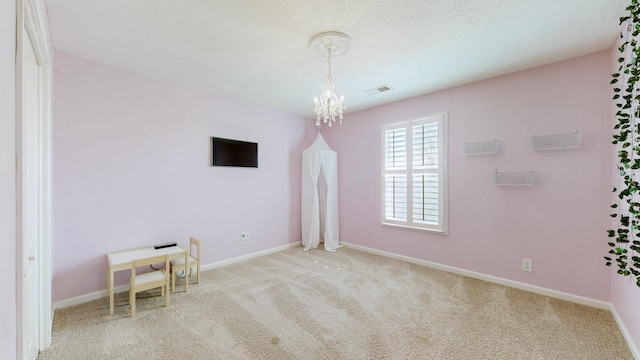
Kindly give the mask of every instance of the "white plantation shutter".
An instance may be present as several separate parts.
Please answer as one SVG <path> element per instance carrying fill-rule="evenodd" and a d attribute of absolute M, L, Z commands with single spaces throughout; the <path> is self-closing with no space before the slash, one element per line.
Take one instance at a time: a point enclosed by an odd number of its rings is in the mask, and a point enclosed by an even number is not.
<path fill-rule="evenodd" d="M 384 198 L 385 218 L 400 221 L 407 221 L 407 179 L 406 175 L 407 167 L 407 128 L 402 128 L 390 128 L 384 132 L 384 141 L 385 155 L 384 164 L 386 172 L 384 182 Z"/>
<path fill-rule="evenodd" d="M 438 225 L 439 213 L 438 200 L 439 196 L 438 171 L 439 144 L 438 127 L 438 123 L 426 123 L 412 126 L 413 168 L 412 178 L 413 196 L 413 210 L 412 218 L 415 223 Z"/>
<path fill-rule="evenodd" d="M 392 220 L 403 221 L 407 221 L 407 180 L 405 175 L 390 174 L 385 176 L 385 218 Z"/>
<path fill-rule="evenodd" d="M 413 120 L 387 124 L 383 124 L 383 144 L 384 148 L 383 171 L 383 209 L 382 220 L 383 224 L 428 230 L 446 234 L 446 151 L 446 114 L 440 114 L 429 117 Z"/>
<path fill-rule="evenodd" d="M 385 168 L 389 170 L 406 170 L 407 162 L 407 128 L 399 128 L 397 129 L 390 129 L 385 132 Z"/>

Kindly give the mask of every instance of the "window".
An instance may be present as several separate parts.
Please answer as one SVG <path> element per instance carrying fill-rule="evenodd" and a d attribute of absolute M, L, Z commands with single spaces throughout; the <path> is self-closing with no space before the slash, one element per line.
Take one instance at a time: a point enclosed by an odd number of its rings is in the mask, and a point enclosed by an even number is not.
<path fill-rule="evenodd" d="M 383 160 L 382 199 L 382 224 L 447 234 L 446 148 L 446 129 L 447 113 L 443 113 L 417 119 L 383 124 L 382 129 Z"/>

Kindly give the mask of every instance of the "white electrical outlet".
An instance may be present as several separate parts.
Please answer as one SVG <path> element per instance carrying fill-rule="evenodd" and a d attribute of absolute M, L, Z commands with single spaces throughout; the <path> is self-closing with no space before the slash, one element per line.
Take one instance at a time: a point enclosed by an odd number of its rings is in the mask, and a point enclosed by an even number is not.
<path fill-rule="evenodd" d="M 532 264 L 532 260 L 523 258 L 522 261 L 522 270 L 524 271 L 531 272 L 533 271 Z"/>
<path fill-rule="evenodd" d="M 249 240 L 250 238 L 250 233 L 248 232 L 242 232 L 241 235 L 241 240 Z"/>

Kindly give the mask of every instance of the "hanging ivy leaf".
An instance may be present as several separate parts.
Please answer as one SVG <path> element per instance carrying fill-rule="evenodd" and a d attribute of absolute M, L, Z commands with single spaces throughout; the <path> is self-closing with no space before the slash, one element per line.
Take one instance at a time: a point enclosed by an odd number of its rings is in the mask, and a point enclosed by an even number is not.
<path fill-rule="evenodd" d="M 616 148 L 617 154 L 618 186 L 613 187 L 612 192 L 616 194 L 618 201 L 610 207 L 619 211 L 609 215 L 615 223 L 614 229 L 607 231 L 609 255 L 604 257 L 606 266 L 611 266 L 615 262 L 617 266 L 617 273 L 623 276 L 633 276 L 640 287 L 640 201 L 635 197 L 640 196 L 640 62 L 640 6 L 639 0 L 631 0 L 630 4 L 626 9 L 628 13 L 619 18 L 621 25 L 626 24 L 621 32 L 620 37 L 618 64 L 618 72 L 611 74 L 610 82 L 614 93 L 612 99 L 617 109 L 615 116 L 616 122 L 613 127 L 613 138 L 612 143 Z"/>

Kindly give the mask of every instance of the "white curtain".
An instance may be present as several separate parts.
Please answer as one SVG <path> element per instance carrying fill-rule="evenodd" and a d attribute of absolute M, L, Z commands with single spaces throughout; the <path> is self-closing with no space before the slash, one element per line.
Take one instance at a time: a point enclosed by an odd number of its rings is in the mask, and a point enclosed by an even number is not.
<path fill-rule="evenodd" d="M 341 246 L 339 242 L 338 201 L 337 162 L 337 153 L 330 149 L 320 133 L 313 144 L 303 152 L 302 171 L 302 242 L 305 250 L 316 249 L 322 241 L 326 251 L 334 251 Z"/>

